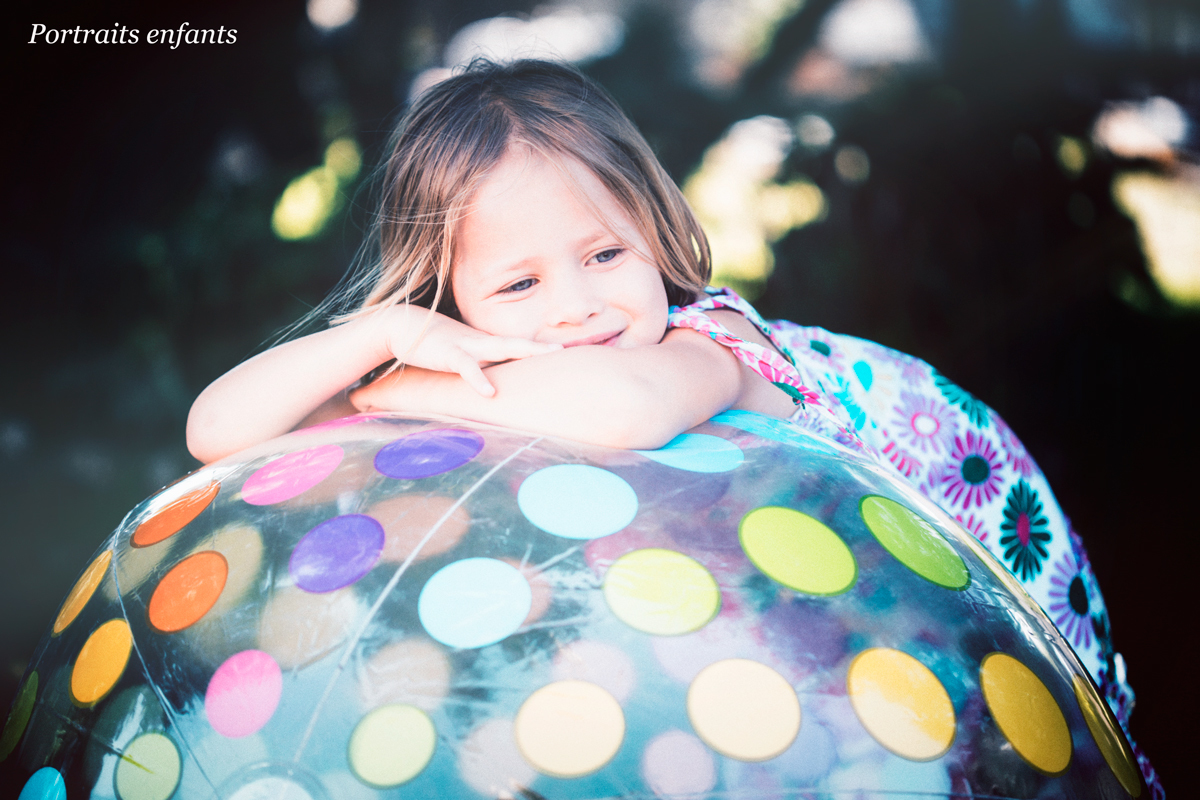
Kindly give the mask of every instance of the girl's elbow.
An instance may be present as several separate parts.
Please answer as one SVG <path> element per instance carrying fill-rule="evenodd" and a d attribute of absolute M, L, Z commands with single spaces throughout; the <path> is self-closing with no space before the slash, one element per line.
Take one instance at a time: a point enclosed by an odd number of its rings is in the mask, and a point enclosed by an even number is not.
<path fill-rule="evenodd" d="M 651 381 L 629 381 L 625 385 L 606 395 L 601 410 L 591 418 L 592 429 L 589 438 L 592 443 L 616 449 L 641 450 L 657 449 L 691 426 L 670 412 L 670 401 L 664 398 Z"/>
<path fill-rule="evenodd" d="M 198 414 L 194 408 L 187 421 L 185 436 L 187 449 L 194 458 L 204 464 L 212 463 L 227 454 L 221 446 L 214 426 L 206 421 L 203 416 Z"/>

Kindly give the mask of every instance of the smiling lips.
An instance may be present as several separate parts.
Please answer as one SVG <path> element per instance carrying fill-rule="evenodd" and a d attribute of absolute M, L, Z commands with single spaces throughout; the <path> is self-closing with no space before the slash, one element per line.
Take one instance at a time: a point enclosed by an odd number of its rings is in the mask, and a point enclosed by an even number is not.
<path fill-rule="evenodd" d="M 623 331 L 617 331 L 600 334 L 587 338 L 565 343 L 562 347 L 567 348 L 588 345 L 615 346 L 618 338 Z"/>

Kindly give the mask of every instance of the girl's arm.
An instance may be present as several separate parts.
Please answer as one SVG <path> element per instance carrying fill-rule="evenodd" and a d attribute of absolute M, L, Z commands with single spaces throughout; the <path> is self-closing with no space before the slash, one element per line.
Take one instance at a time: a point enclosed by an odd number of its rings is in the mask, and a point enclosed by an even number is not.
<path fill-rule="evenodd" d="M 479 396 L 455 375 L 406 368 L 353 392 L 350 399 L 360 411 L 379 409 L 444 414 L 612 447 L 643 449 L 658 448 L 680 433 L 729 408 L 739 406 L 786 416 L 792 405 L 785 395 L 738 361 L 731 351 L 704 335 L 688 329 L 672 329 L 659 344 L 629 349 L 587 346 L 494 366 L 485 371 L 497 390 L 493 397 Z M 736 320 L 722 320 L 732 329 L 737 321 L 749 324 L 738 314 Z"/>
<path fill-rule="evenodd" d="M 346 389 L 373 369 L 392 359 L 433 370 L 448 371 L 469 391 L 492 395 L 494 389 L 483 374 L 482 365 L 549 352 L 559 347 L 518 339 L 490 336 L 427 309 L 401 305 L 277 346 L 243 363 L 213 382 L 194 400 L 187 423 L 187 442 L 190 453 L 205 464 L 289 431 L 304 423 L 353 414 L 356 410 L 346 398 Z"/>

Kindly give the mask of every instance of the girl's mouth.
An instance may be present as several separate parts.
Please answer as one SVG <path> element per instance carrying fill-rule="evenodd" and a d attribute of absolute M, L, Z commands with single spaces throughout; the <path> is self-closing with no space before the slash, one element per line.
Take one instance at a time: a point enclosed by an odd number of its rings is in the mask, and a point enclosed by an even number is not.
<path fill-rule="evenodd" d="M 567 348 L 587 345 L 616 346 L 617 341 L 623 331 L 618 331 L 604 333 L 566 343 L 562 347 Z"/>

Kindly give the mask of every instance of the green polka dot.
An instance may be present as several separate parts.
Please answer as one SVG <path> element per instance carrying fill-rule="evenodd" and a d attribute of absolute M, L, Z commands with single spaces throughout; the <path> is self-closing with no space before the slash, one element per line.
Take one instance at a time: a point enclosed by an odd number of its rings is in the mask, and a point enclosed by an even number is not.
<path fill-rule="evenodd" d="M 897 502 L 877 495 L 868 495 L 860 502 L 860 512 L 865 523 L 883 547 L 908 568 L 939 586 L 959 590 L 969 586 L 970 575 L 962 559 L 949 544 L 927 521 Z"/>
<path fill-rule="evenodd" d="M 176 791 L 181 774 L 181 759 L 177 748 L 170 738 L 160 733 L 152 732 L 136 737 L 126 749 L 117 764 L 115 775 L 115 787 L 119 800 L 166 800 Z"/>
<path fill-rule="evenodd" d="M 755 509 L 744 516 L 739 526 L 739 536 L 743 549 L 755 566 L 772 579 L 794 590 L 817 595 L 835 595 L 846 591 L 854 584 L 857 574 L 857 564 L 849 548 L 837 534 L 818 520 L 792 509 L 768 506 Z"/>
<path fill-rule="evenodd" d="M 38 686 L 38 675 L 35 670 L 29 676 L 21 687 L 13 703 L 12 709 L 0 736 L 0 761 L 4 760 L 13 751 L 20 740 L 30 719 L 34 707 Z"/>
<path fill-rule="evenodd" d="M 831 348 L 824 342 L 817 340 L 810 340 L 810 348 L 815 351 L 825 356 L 829 356 L 831 353 Z"/>

